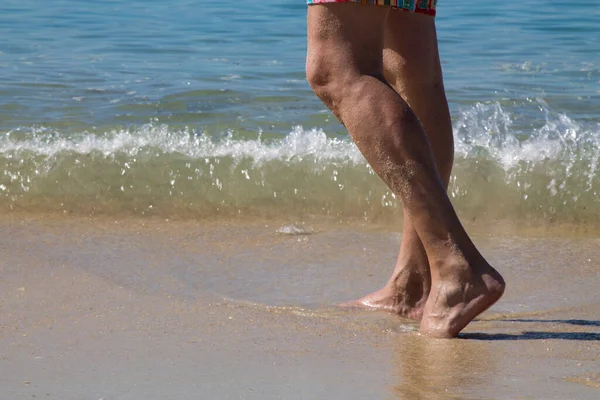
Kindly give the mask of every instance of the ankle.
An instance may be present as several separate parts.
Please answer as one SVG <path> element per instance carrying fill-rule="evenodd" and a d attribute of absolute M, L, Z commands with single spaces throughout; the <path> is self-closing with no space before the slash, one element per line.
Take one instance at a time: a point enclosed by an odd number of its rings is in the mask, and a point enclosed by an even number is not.
<path fill-rule="evenodd" d="M 431 287 L 431 277 L 428 270 L 426 274 L 425 274 L 418 270 L 414 269 L 406 269 L 394 274 L 386 284 L 385 289 L 396 296 L 404 298 L 404 299 L 415 303 L 424 297 L 426 298 L 430 291 Z"/>
<path fill-rule="evenodd" d="M 474 271 L 474 264 L 467 261 L 464 257 L 455 255 L 431 262 L 432 270 L 432 280 L 436 281 L 455 282 L 466 282 L 472 279 Z"/>

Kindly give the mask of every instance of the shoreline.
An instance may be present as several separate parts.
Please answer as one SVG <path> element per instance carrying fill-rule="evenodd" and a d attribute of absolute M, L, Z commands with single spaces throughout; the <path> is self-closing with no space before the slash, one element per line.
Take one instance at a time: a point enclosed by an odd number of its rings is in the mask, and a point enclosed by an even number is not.
<path fill-rule="evenodd" d="M 306 214 L 298 216 L 274 215 L 265 216 L 243 215 L 214 215 L 209 217 L 185 216 L 138 215 L 126 213 L 120 214 L 90 213 L 68 213 L 63 211 L 45 212 L 33 212 L 21 210 L 0 213 L 0 223 L 11 224 L 19 223 L 70 224 L 77 226 L 90 224 L 107 229 L 111 226 L 124 229 L 145 228 L 164 230 L 183 228 L 188 229 L 218 227 L 223 226 L 245 228 L 269 228 L 282 235 L 311 234 L 328 231 L 351 231 L 388 233 L 401 235 L 403 219 L 401 215 L 394 219 L 379 219 L 371 221 L 357 218 L 351 219 L 341 219 L 335 216 Z M 488 219 L 484 218 L 474 219 L 462 218 L 459 212 L 459 218 L 469 233 L 481 237 L 500 237 L 555 238 L 591 239 L 600 238 L 600 226 L 542 220 L 536 221 L 525 220 L 521 221 L 494 218 Z"/>
<path fill-rule="evenodd" d="M 426 399 L 502 398 L 595 399 L 598 395 L 597 361 L 600 356 L 600 323 L 595 315 L 600 303 L 595 295 L 600 279 L 598 238 L 474 236 L 487 258 L 500 268 L 509 283 L 504 299 L 470 324 L 456 340 L 432 340 L 418 335 L 416 323 L 386 313 L 339 309 L 334 305 L 374 289 L 385 280 L 394 260 L 401 235 L 384 230 L 321 226 L 311 234 L 278 234 L 279 223 L 251 224 L 147 221 L 33 217 L 26 219 L 3 216 L 0 221 L 2 235 L 0 269 L 0 385 L 8 398 L 25 398 L 182 399 L 200 396 L 215 398 L 319 398 L 342 395 L 349 399 L 376 398 Z"/>

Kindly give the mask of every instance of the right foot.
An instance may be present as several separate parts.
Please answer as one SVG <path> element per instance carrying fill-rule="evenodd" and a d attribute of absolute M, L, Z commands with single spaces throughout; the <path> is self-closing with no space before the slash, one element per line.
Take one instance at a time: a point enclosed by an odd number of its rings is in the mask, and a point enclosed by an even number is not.
<path fill-rule="evenodd" d="M 343 307 L 353 307 L 390 312 L 405 318 L 409 318 L 417 321 L 421 320 L 429 291 L 429 279 L 425 280 L 416 273 L 411 278 L 405 279 L 401 279 L 397 277 L 381 289 L 359 299 L 345 303 L 340 305 Z"/>
<path fill-rule="evenodd" d="M 352 307 L 368 309 L 385 311 L 393 313 L 402 317 L 412 319 L 417 321 L 421 320 L 426 299 L 418 302 L 419 303 L 413 305 L 409 304 L 400 296 L 391 292 L 388 288 L 385 287 L 381 289 L 357 300 L 341 304 L 340 307 Z"/>
<path fill-rule="evenodd" d="M 477 316 L 486 310 L 499 300 L 505 290 L 505 283 L 500 273 L 493 268 L 483 260 L 478 268 L 474 271 L 468 267 L 457 267 L 443 279 L 437 277 L 432 284 L 431 292 L 423 310 L 423 317 L 420 328 L 421 333 L 428 336 L 440 338 L 453 338 Z"/>

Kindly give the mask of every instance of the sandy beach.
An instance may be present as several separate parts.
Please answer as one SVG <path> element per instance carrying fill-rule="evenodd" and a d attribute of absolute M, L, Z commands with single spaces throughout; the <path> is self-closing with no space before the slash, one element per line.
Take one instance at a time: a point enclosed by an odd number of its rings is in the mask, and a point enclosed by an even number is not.
<path fill-rule="evenodd" d="M 504 298 L 454 340 L 432 340 L 418 334 L 416 324 L 385 313 L 338 309 L 335 304 L 368 292 L 384 282 L 395 259 L 400 233 L 346 226 L 298 226 L 283 222 L 195 223 L 137 219 L 65 218 L 16 216 L 4 218 L 0 224 L 2 259 L 0 263 L 0 398 L 113 399 L 187 399 L 191 398 L 258 399 L 371 398 L 386 399 L 597 399 L 600 394 L 600 321 L 598 317 L 600 277 L 600 239 L 562 236 L 475 235 L 475 240 L 489 260 L 504 274 L 509 286 Z"/>

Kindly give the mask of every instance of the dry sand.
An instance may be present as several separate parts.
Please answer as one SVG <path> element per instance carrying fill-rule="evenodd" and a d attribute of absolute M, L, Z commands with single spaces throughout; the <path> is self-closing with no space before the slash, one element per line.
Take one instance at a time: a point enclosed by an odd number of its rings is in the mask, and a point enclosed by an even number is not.
<path fill-rule="evenodd" d="M 351 227 L 313 226 L 312 234 L 277 234 L 283 223 L 206 223 L 34 217 L 14 216 L 0 222 L 0 399 L 218 399 L 586 399 L 600 399 L 600 239 L 590 238 L 476 235 L 475 240 L 491 263 L 503 273 L 509 286 L 503 299 L 454 340 L 433 340 L 418 335 L 415 324 L 384 313 L 337 309 L 333 305 L 376 289 L 387 277 L 394 262 L 400 238 L 399 234 Z"/>

